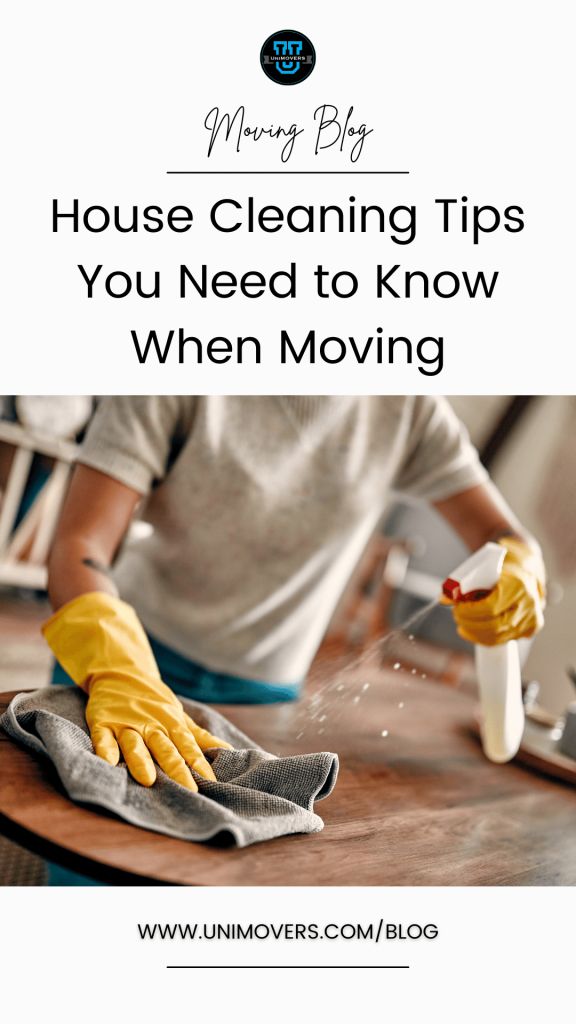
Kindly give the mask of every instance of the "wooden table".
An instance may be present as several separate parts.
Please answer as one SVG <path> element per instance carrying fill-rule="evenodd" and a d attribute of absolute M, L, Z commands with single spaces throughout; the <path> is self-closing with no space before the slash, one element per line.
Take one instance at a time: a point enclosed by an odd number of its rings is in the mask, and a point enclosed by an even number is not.
<path fill-rule="evenodd" d="M 302 705 L 289 704 L 254 707 L 224 707 L 220 709 L 263 746 L 279 755 L 314 749 L 334 750 L 340 755 L 340 775 L 333 795 L 316 806 L 326 825 L 321 834 L 285 837 L 243 849 L 180 841 L 128 825 L 110 815 L 75 805 L 66 797 L 52 767 L 0 734 L 0 830 L 26 847 L 88 875 L 123 884 L 262 885 L 576 885 L 576 790 L 517 764 L 498 766 L 486 762 L 471 728 L 474 700 L 469 694 L 403 673 L 379 670 L 359 673 L 334 704 L 325 706 L 326 720 L 309 725 Z M 0 713 L 13 695 L 1 694 Z"/>

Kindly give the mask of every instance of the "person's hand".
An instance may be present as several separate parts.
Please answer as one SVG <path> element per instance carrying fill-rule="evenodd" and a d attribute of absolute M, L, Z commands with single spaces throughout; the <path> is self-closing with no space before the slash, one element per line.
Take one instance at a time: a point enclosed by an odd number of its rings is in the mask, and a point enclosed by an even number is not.
<path fill-rule="evenodd" d="M 96 754 L 112 765 L 118 764 L 121 752 L 131 775 L 144 786 L 151 786 L 156 780 L 155 761 L 171 779 L 196 792 L 198 788 L 188 766 L 205 779 L 215 781 L 216 777 L 203 752 L 211 748 L 230 746 L 200 727 L 187 715 L 181 703 L 161 680 L 125 679 L 114 674 L 104 675 L 91 683 L 86 711 L 86 719 Z"/>
<path fill-rule="evenodd" d="M 498 541 L 507 551 L 498 585 L 485 597 L 475 601 L 458 601 L 451 606 L 459 635 L 474 644 L 493 646 L 512 640 L 535 635 L 542 627 L 544 620 L 543 612 L 545 607 L 545 570 L 542 558 L 539 551 L 517 537 L 503 537 Z M 450 603 L 449 599 L 443 599 L 443 603 Z"/>
<path fill-rule="evenodd" d="M 118 598 L 99 592 L 80 595 L 64 606 L 44 624 L 42 631 L 53 652 L 71 678 L 89 694 L 86 716 L 95 753 L 113 766 L 118 764 L 121 753 L 132 776 L 142 785 L 151 786 L 156 778 L 155 760 L 170 778 L 194 792 L 198 788 L 188 766 L 205 779 L 215 780 L 214 773 L 203 752 L 211 748 L 231 748 L 229 744 L 215 737 L 197 725 L 186 713 L 180 701 L 162 680 L 145 633 L 134 610 Z"/>

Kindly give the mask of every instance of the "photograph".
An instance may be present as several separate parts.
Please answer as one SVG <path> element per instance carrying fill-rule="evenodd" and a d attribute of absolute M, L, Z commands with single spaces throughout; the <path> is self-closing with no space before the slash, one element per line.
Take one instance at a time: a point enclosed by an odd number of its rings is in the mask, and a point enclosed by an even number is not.
<path fill-rule="evenodd" d="M 576 398 L 569 396 L 436 396 L 248 395 L 16 396 L 0 400 L 0 886 L 556 886 L 576 883 L 576 644 Z"/>

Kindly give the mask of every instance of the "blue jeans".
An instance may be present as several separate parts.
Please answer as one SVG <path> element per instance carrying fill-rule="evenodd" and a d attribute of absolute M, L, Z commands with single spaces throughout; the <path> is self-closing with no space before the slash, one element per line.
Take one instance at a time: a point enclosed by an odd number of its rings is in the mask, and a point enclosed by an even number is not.
<path fill-rule="evenodd" d="M 190 660 L 149 635 L 149 640 L 163 680 L 169 686 L 181 696 L 207 703 L 240 704 L 266 704 L 299 699 L 302 683 L 284 684 L 269 684 L 261 681 L 246 679 L 210 670 Z M 48 861 L 48 886 L 69 886 L 100 885 L 104 884 Z M 75 685 L 59 663 L 55 663 L 51 681 L 53 685 Z"/>

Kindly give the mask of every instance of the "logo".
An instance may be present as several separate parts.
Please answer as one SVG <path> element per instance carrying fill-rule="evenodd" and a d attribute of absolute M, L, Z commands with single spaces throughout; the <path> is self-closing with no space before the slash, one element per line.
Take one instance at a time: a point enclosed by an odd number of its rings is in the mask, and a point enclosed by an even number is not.
<path fill-rule="evenodd" d="M 269 36 L 261 48 L 260 61 L 263 70 L 267 77 L 278 84 L 285 85 L 295 85 L 309 77 L 314 68 L 316 61 L 316 56 L 314 48 L 310 40 L 302 33 L 291 30 L 282 30 Z"/>

